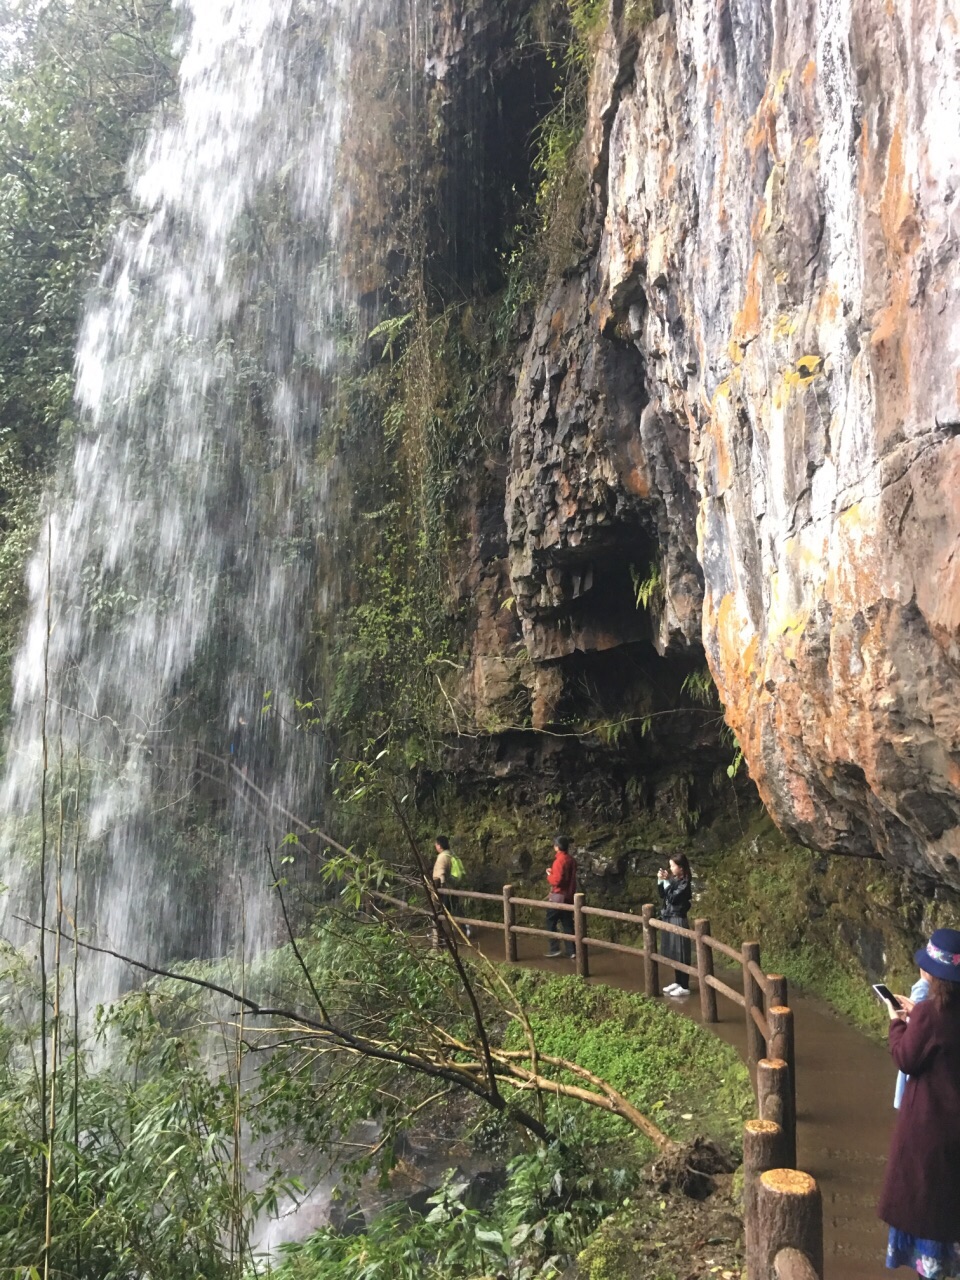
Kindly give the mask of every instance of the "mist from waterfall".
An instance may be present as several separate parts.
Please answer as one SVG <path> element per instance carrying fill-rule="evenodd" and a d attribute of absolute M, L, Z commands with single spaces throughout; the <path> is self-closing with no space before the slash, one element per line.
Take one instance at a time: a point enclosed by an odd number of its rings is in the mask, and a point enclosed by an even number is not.
<path fill-rule="evenodd" d="M 178 0 L 183 22 L 179 101 L 156 125 L 130 168 L 136 214 L 121 226 L 86 313 L 77 355 L 78 423 L 75 442 L 48 500 L 41 539 L 29 569 L 30 615 L 15 669 L 14 709 L 1 796 L 6 828 L 0 878 L 8 885 L 5 936 L 37 947 L 36 932 L 15 919 L 54 924 L 59 864 L 66 928 L 93 942 L 155 962 L 255 948 L 278 938 L 266 853 L 290 826 L 283 809 L 313 818 L 324 744 L 295 725 L 304 637 L 309 634 L 312 562 L 324 498 L 314 455 L 318 429 L 335 393 L 338 335 L 350 306 L 338 260 L 347 197 L 338 178 L 337 155 L 346 124 L 351 55 L 399 6 L 371 0 Z M 132 981 L 125 965 L 91 955 L 83 968 L 84 1003 L 109 1000 Z"/>

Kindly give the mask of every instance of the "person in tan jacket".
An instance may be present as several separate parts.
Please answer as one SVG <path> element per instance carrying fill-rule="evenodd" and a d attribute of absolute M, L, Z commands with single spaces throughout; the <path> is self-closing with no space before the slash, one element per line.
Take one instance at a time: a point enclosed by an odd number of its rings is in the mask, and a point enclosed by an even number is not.
<path fill-rule="evenodd" d="M 451 875 L 452 861 L 449 839 L 445 836 L 441 835 L 436 838 L 435 845 L 436 856 L 432 873 L 433 884 L 435 889 L 443 889 Z"/>
<path fill-rule="evenodd" d="M 456 880 L 462 872 L 462 867 L 457 859 L 452 854 L 448 837 L 441 835 L 436 837 L 435 844 L 435 850 L 436 856 L 432 872 L 432 878 L 434 889 L 438 891 L 447 887 L 452 880 Z M 464 934 L 468 939 L 472 937 L 470 925 L 464 925 Z M 453 904 L 447 903 L 448 911 Z"/>

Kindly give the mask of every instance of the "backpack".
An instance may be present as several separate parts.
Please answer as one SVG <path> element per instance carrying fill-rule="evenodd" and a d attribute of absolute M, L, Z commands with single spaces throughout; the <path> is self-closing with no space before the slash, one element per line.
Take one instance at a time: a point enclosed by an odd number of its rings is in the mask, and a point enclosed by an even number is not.
<path fill-rule="evenodd" d="M 451 855 L 450 874 L 453 879 L 458 880 L 462 879 L 465 873 L 462 861 L 455 855 Z"/>

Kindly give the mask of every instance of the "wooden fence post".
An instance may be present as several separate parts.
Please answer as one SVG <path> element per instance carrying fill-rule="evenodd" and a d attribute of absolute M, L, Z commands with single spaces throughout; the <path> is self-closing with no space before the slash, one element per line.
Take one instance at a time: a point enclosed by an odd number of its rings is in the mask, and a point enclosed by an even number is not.
<path fill-rule="evenodd" d="M 744 942 L 742 948 L 743 985 L 744 990 L 747 1055 L 748 1065 L 753 1071 L 761 1058 L 768 1055 L 768 1048 L 763 1033 L 757 1025 L 753 1015 L 754 1008 L 763 1013 L 763 992 L 757 980 L 748 967 L 752 962 L 759 966 L 760 960 L 760 948 L 757 942 Z M 778 1056 L 770 1052 L 768 1056 Z"/>
<path fill-rule="evenodd" d="M 823 1231 L 821 1195 L 816 1182 L 810 1175 L 795 1170 L 775 1169 L 760 1174 L 757 1190 L 757 1228 L 759 1239 L 759 1255 L 755 1269 L 747 1273 L 758 1280 L 772 1276 L 777 1255 L 787 1249 L 797 1250 L 809 1259 L 817 1276 L 823 1274 Z"/>
<path fill-rule="evenodd" d="M 795 1133 L 796 1117 L 796 1078 L 793 1013 L 787 1006 L 771 1006 L 766 1013 L 771 1032 L 769 1051 L 769 1057 L 781 1059 L 787 1063 L 791 1123 Z"/>
<path fill-rule="evenodd" d="M 704 939 L 710 937 L 710 922 L 706 919 L 696 919 L 694 923 L 698 977 L 702 1022 L 707 1023 L 716 1023 L 718 1019 L 716 990 L 706 980 L 714 974 L 713 951 Z"/>
<path fill-rule="evenodd" d="M 517 962 L 517 937 L 513 930 L 515 919 L 515 911 L 512 901 L 513 885 L 503 885 L 504 944 L 505 950 L 505 959 L 509 962 Z"/>
<path fill-rule="evenodd" d="M 767 1006 L 788 1006 L 788 988 L 787 979 L 781 975 L 772 974 L 767 976 L 770 986 L 768 990 Z"/>
<path fill-rule="evenodd" d="M 586 941 L 586 918 L 583 913 L 583 907 L 586 896 L 582 893 L 575 893 L 573 907 L 574 941 L 576 953 L 576 964 L 578 977 L 585 978 L 589 977 L 589 964 Z"/>
<path fill-rule="evenodd" d="M 784 1154 L 781 1167 L 796 1168 L 796 1122 L 790 1087 L 790 1071 L 786 1061 L 776 1058 L 765 1058 L 758 1061 L 756 1078 L 759 1115 L 761 1119 L 771 1121 L 782 1127 L 784 1138 Z"/>
<path fill-rule="evenodd" d="M 646 995 L 656 997 L 660 995 L 659 967 L 655 957 L 657 953 L 657 944 L 656 933 L 651 924 L 654 913 L 654 905 L 645 903 L 642 907 L 644 953 L 644 982 Z"/>
<path fill-rule="evenodd" d="M 766 1278 L 759 1266 L 763 1244 L 759 1231 L 758 1202 L 760 1176 L 766 1171 L 781 1167 L 783 1153 L 783 1132 L 778 1125 L 770 1121 L 761 1119 L 748 1121 L 745 1126 L 743 1147 L 744 1157 L 744 1218 L 746 1265 L 746 1274 L 749 1280 L 759 1280 L 762 1275 Z"/>

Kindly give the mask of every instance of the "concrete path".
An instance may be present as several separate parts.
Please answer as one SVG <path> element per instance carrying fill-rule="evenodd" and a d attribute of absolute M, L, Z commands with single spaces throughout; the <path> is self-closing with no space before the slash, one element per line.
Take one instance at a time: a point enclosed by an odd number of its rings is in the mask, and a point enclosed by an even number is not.
<path fill-rule="evenodd" d="M 791 990 L 788 1002 L 794 1011 L 797 1064 L 798 1165 L 817 1179 L 823 1196 L 825 1239 L 825 1280 L 877 1280 L 897 1274 L 884 1269 L 886 1227 L 874 1216 L 894 1114 L 892 1103 L 896 1072 L 885 1048 L 870 1041 L 819 1001 Z M 642 961 L 593 948 L 590 959 L 592 980 L 630 990 L 643 990 Z M 745 1032 L 743 1011 L 719 997 L 720 1022 L 712 1030 L 745 1054 Z M 554 972 L 572 972 L 570 962 L 543 959 L 543 939 L 519 938 L 519 959 L 524 965 Z M 668 1002 L 680 1013 L 699 1021 L 699 1001 L 695 990 L 689 999 Z M 502 937 L 486 930 L 482 949 L 492 959 L 503 960 Z M 731 974 L 717 973 L 734 986 Z"/>

